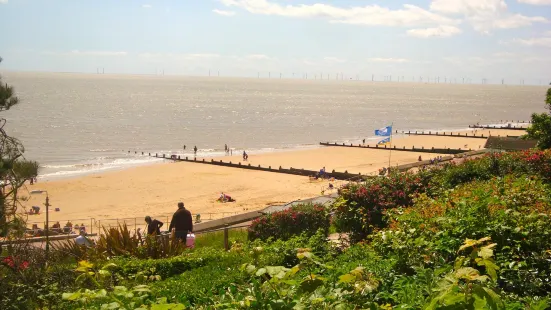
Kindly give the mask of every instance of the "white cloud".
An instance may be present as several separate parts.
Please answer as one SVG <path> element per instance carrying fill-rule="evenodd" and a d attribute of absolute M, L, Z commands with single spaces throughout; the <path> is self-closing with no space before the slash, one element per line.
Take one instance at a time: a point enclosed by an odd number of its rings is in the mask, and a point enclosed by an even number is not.
<path fill-rule="evenodd" d="M 300 18 L 325 18 L 334 23 L 341 23 L 363 25 L 404 26 L 414 26 L 438 24 L 457 24 L 461 21 L 434 13 L 413 5 L 408 4 L 404 4 L 402 9 L 393 10 L 376 5 L 371 5 L 360 7 L 353 7 L 343 8 L 325 4 L 318 3 L 310 5 L 303 4 L 297 5 L 283 5 L 265 0 L 220 0 L 221 3 L 231 8 L 231 6 L 241 8 L 253 14 L 266 15 L 273 15 Z"/>
<path fill-rule="evenodd" d="M 551 48 L 551 37 L 537 37 L 539 38 L 519 39 L 514 39 L 508 42 L 509 43 L 517 43 L 522 45 L 540 47 L 547 47 Z"/>
<path fill-rule="evenodd" d="M 128 54 L 127 52 L 123 51 L 89 51 L 71 50 L 73 51 L 65 52 L 55 52 L 47 51 L 42 53 L 42 54 L 51 55 L 74 56 L 127 56 Z"/>
<path fill-rule="evenodd" d="M 343 63 L 347 61 L 345 59 L 341 59 L 336 57 L 324 57 L 324 59 L 326 62 L 337 63 Z"/>
<path fill-rule="evenodd" d="M 252 55 L 247 55 L 246 58 L 256 60 L 271 60 L 271 58 L 269 56 L 261 54 L 250 54 Z"/>
<path fill-rule="evenodd" d="M 183 57 L 191 59 L 204 58 L 219 58 L 220 56 L 219 54 L 209 53 L 196 53 L 194 54 L 183 54 Z"/>
<path fill-rule="evenodd" d="M 7 4 L 8 2 L 8 0 L 0 0 L 0 4 Z"/>
<path fill-rule="evenodd" d="M 408 62 L 408 60 L 403 58 L 370 58 L 368 59 L 370 62 L 374 62 L 391 63 L 403 63 Z"/>
<path fill-rule="evenodd" d="M 504 0 L 432 0 L 429 10 L 452 15 L 463 15 L 468 22 L 472 25 L 475 30 L 484 33 L 488 33 L 494 29 L 508 29 L 529 26 L 537 22 L 545 23 L 549 21 L 546 18 L 539 16 L 530 17 L 519 14 L 513 14 L 508 11 L 508 7 Z"/>
<path fill-rule="evenodd" d="M 406 32 L 410 36 L 424 38 L 435 37 L 439 37 L 444 38 L 453 36 L 462 32 L 461 29 L 454 26 L 443 25 L 443 26 L 434 27 L 434 28 L 415 29 L 411 29 Z"/>
<path fill-rule="evenodd" d="M 503 58 L 507 58 L 514 57 L 515 55 L 514 53 L 508 52 L 497 52 L 492 54 L 492 57 Z"/>
<path fill-rule="evenodd" d="M 551 0 L 516 0 L 520 3 L 522 3 L 534 5 L 551 5 Z"/>
<path fill-rule="evenodd" d="M 234 16 L 236 13 L 234 11 L 230 11 L 214 9 L 214 10 L 211 11 L 219 15 L 226 16 Z"/>
<path fill-rule="evenodd" d="M 152 8 L 152 5 L 148 4 L 144 4 L 143 3 L 142 8 L 146 8 L 147 9 Z"/>

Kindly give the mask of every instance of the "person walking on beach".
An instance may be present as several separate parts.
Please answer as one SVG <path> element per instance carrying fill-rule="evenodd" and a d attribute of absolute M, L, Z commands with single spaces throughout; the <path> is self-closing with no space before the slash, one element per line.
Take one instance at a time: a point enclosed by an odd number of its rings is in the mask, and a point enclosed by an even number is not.
<path fill-rule="evenodd" d="M 226 143 L 225 146 L 225 152 L 227 156 L 228 151 L 228 147 Z"/>
<path fill-rule="evenodd" d="M 186 149 L 186 145 L 183 146 L 184 152 Z"/>
<path fill-rule="evenodd" d="M 193 222 L 191 212 L 184 208 L 184 202 L 178 202 L 178 210 L 174 213 L 169 227 L 169 231 L 174 231 L 175 237 L 180 240 L 186 245 L 187 234 L 193 231 Z"/>
<path fill-rule="evenodd" d="M 146 224 L 147 222 L 147 234 L 150 235 L 160 235 L 160 229 L 164 224 L 164 223 L 156 219 L 154 219 L 152 220 L 150 216 L 146 216 L 145 219 Z"/>
<path fill-rule="evenodd" d="M 194 146 L 194 155 L 198 154 L 197 153 L 197 149 L 198 150 L 196 146 Z"/>

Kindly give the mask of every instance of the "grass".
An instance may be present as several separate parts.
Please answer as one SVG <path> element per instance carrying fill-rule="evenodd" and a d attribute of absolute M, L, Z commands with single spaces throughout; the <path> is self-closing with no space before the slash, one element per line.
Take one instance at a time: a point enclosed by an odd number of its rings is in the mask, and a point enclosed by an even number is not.
<path fill-rule="evenodd" d="M 220 248 L 224 248 L 224 230 L 217 231 L 198 234 L 196 237 L 195 244 L 196 247 L 205 247 Z M 228 232 L 228 237 L 230 246 L 234 241 L 245 242 L 248 240 L 247 234 L 247 228 L 236 228 L 232 229 L 230 228 Z"/>

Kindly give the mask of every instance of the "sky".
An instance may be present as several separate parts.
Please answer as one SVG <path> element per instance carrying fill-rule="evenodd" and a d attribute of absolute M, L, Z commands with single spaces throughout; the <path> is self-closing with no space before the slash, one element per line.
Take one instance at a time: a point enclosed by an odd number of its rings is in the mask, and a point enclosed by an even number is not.
<path fill-rule="evenodd" d="M 483 77 L 490 83 L 505 83 L 548 84 L 551 80 L 551 0 L 332 0 L 30 0 L 0 0 L 0 55 L 3 59 L 0 69 L 13 71 L 96 72 L 138 74 L 196 75 L 232 76 L 303 78 L 337 78 L 371 80 L 396 79 L 433 81 L 437 76 L 442 82 L 452 79 L 459 82 L 465 79 L 478 84 Z"/>

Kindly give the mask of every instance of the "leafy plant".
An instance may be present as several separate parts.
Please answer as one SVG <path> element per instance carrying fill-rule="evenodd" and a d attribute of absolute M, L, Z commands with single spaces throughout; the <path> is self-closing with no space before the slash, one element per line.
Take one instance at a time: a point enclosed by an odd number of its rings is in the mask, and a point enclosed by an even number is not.
<path fill-rule="evenodd" d="M 467 239 L 464 244 L 460 247 L 459 252 L 472 248 L 470 255 L 466 256 L 462 256 L 457 259 L 453 271 L 445 276 L 436 288 L 436 295 L 431 300 L 428 309 L 504 309 L 504 304 L 500 297 L 488 282 L 495 282 L 497 279 L 497 271 L 499 268 L 495 263 L 493 259 L 493 249 L 496 245 L 495 243 L 487 244 L 491 238 L 487 237 L 476 240 Z M 474 267 L 484 267 L 488 275 L 482 274 L 480 270 Z"/>

